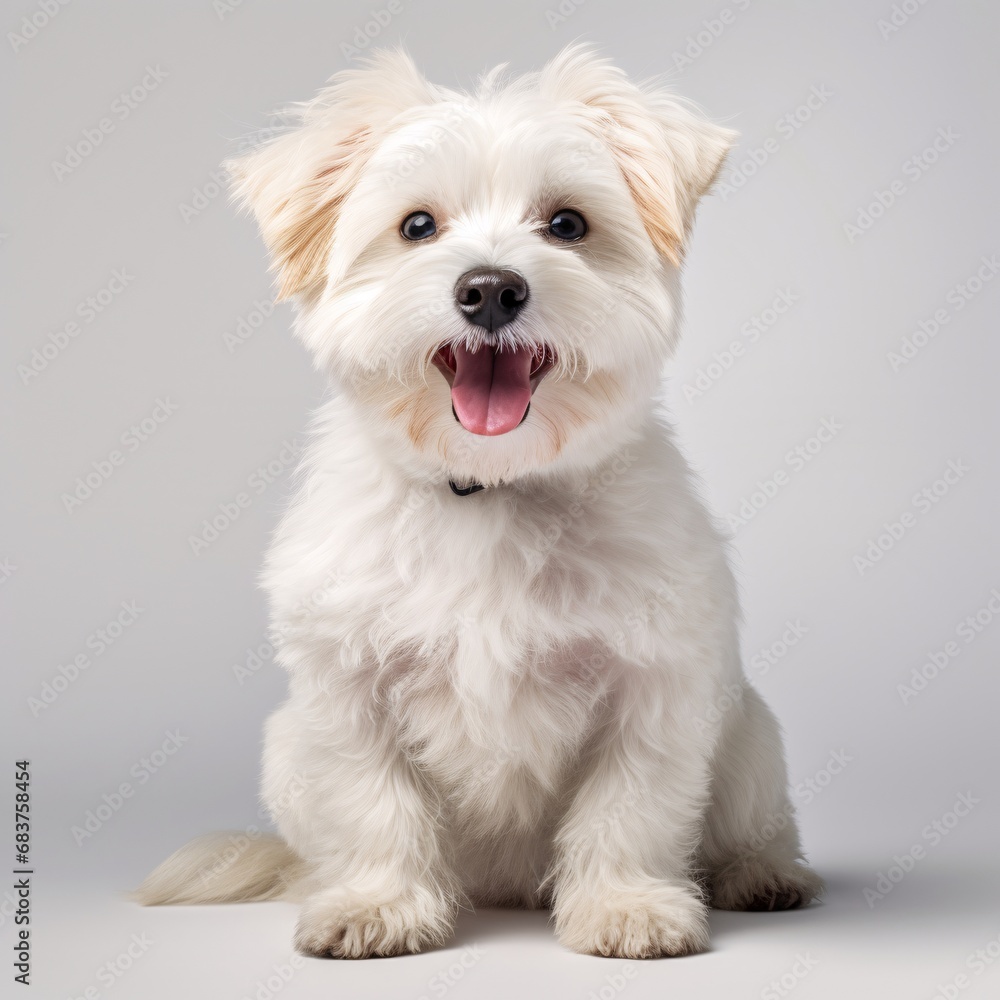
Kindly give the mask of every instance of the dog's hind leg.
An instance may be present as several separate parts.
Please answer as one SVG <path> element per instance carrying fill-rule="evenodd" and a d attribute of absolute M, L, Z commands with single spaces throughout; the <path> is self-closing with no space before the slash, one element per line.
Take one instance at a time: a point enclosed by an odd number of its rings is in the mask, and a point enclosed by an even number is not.
<path fill-rule="evenodd" d="M 711 804 L 708 811 L 701 853 L 702 865 L 708 876 L 712 905 L 720 909 L 743 910 L 779 910 L 803 906 L 822 893 L 823 881 L 803 860 L 793 808 L 788 797 L 786 769 L 780 732 L 776 719 L 755 689 L 745 684 L 742 698 L 727 712 L 714 761 Z"/>

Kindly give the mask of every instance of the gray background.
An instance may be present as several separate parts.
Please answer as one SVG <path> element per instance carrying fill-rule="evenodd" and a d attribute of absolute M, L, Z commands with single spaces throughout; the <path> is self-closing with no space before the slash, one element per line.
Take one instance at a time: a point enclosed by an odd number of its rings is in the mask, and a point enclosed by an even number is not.
<path fill-rule="evenodd" d="M 309 97 L 331 73 L 356 61 L 344 48 L 386 2 L 181 2 L 158 6 L 110 1 L 62 6 L 24 45 L 8 36 L 0 61 L 9 93 L 6 174 L 0 216 L 6 318 L 0 365 L 6 477 L 0 545 L 7 758 L 33 760 L 36 996 L 255 996 L 391 996 L 664 996 L 929 997 L 964 973 L 963 998 L 995 995 L 1000 961 L 977 974 L 965 959 L 997 939 L 997 622 L 966 643 L 955 630 L 1000 588 L 996 511 L 996 287 L 955 294 L 997 250 L 997 5 L 916 0 L 857 3 L 554 1 L 491 3 L 401 1 L 373 44 L 405 43 L 431 79 L 458 86 L 499 61 L 529 70 L 574 38 L 591 39 L 636 77 L 668 70 L 677 89 L 743 133 L 718 192 L 703 204 L 687 270 L 687 330 L 667 388 L 683 443 L 720 515 L 736 513 L 761 482 L 785 474 L 773 496 L 734 535 L 745 605 L 747 661 L 781 639 L 790 620 L 806 631 L 768 670 L 750 672 L 785 724 L 792 783 L 815 782 L 796 796 L 808 851 L 831 885 L 827 903 L 799 914 L 714 914 L 714 951 L 694 958 L 632 966 L 565 953 L 539 914 L 466 914 L 453 946 L 428 955 L 366 963 L 308 962 L 283 986 L 271 967 L 289 961 L 294 908 L 286 904 L 159 911 L 139 910 L 117 896 L 190 835 L 262 823 L 255 798 L 261 722 L 285 689 L 282 674 L 268 662 L 241 683 L 233 672 L 264 639 L 266 613 L 254 576 L 289 487 L 283 443 L 295 440 L 325 388 L 288 332 L 289 306 L 273 309 L 263 249 L 250 220 L 235 218 L 214 177 L 221 159 L 276 106 Z M 248 487 L 254 502 L 198 555 L 189 538 Z M 950 640 L 960 653 L 906 705 L 896 688 Z M 916 843 L 925 857 L 873 908 L 862 892 Z M 117 448 L 125 459 L 86 501 L 68 511 L 62 495 Z M 97 832 L 77 844 L 72 829 L 127 780 L 134 792 Z M 114 124 L 91 154 L 61 179 L 53 165 L 105 116 Z M 907 511 L 913 522 L 876 564 L 860 572 L 854 557 Z M 941 330 L 898 372 L 887 357 L 942 308 Z M 895 181 L 906 187 L 853 243 L 844 227 Z M 19 370 L 74 318 L 80 331 L 26 384 Z M 786 289 L 796 301 L 754 344 L 740 331 Z M 697 398 L 684 391 L 735 340 L 745 351 Z M 785 457 L 828 419 L 841 427 L 800 469 Z M 81 652 L 91 663 L 43 709 L 30 703 Z M 967 792 L 980 802 L 936 843 L 924 831 Z M 121 437 L 155 411 L 158 398 L 177 408 L 133 451 Z M 131 600 L 143 610 L 101 654 L 94 637 Z M 969 469 L 924 511 L 913 500 L 953 463 Z M 143 782 L 140 762 L 176 731 L 187 741 Z M 19 0 L 4 6 L 3 31 L 20 35 L 40 4 Z M 130 280 L 90 321 L 82 313 L 118 269 Z M 161 79 L 126 116 L 118 95 L 141 86 L 150 66 Z M 432 980 L 475 944 L 460 981 Z M 272 483 L 253 493 L 255 470 L 273 461 Z M 779 124 L 819 91 L 795 128 Z M 824 771 L 832 753 L 852 758 L 837 775 Z M 258 324 L 232 351 L 224 338 Z M 879 30 L 898 5 L 898 31 Z"/>

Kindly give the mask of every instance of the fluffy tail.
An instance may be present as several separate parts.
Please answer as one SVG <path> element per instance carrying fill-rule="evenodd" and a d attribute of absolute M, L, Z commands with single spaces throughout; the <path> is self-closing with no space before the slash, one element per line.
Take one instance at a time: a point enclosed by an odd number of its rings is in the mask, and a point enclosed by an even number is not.
<path fill-rule="evenodd" d="M 244 832 L 211 834 L 195 839 L 181 848 L 160 864 L 133 893 L 135 900 L 143 905 L 242 902 L 294 897 L 296 884 L 304 874 L 304 863 L 280 838 L 270 835 L 258 835 L 252 838 Z"/>

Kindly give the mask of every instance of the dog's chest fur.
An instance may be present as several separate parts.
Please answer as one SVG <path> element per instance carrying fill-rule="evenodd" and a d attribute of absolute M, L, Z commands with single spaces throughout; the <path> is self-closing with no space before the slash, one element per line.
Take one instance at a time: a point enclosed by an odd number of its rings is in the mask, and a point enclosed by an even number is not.
<path fill-rule="evenodd" d="M 350 674 L 352 691 L 365 691 L 399 746 L 437 790 L 443 806 L 455 819 L 492 817 L 498 827 L 529 826 L 566 790 L 575 762 L 607 710 L 622 674 L 683 654 L 687 599 L 676 585 L 698 561 L 684 523 L 687 510 L 663 484 L 645 452 L 648 441 L 614 470 L 598 470 L 575 492 L 552 489 L 536 493 L 501 488 L 456 498 L 443 482 L 424 489 L 370 477 L 370 458 L 342 444 L 335 457 L 337 474 L 318 480 L 289 514 L 271 555 L 267 581 L 275 603 L 275 624 L 284 641 L 280 657 L 295 677 L 302 675 L 337 695 L 338 673 Z"/>
<path fill-rule="evenodd" d="M 390 690 L 390 702 L 396 742 L 434 787 L 442 809 L 452 824 L 511 829 L 537 827 L 548 805 L 558 798 L 572 776 L 570 766 L 600 718 L 603 685 L 599 677 L 584 677 L 566 664 L 558 679 L 537 675 L 524 676 L 516 685 L 485 700 L 460 692 L 442 672 L 432 683 L 400 684 Z"/>
<path fill-rule="evenodd" d="M 601 545 L 615 545 L 608 530 L 603 540 L 594 537 L 594 524 L 580 510 L 564 517 L 496 494 L 444 501 L 450 509 L 448 540 L 432 545 L 409 534 L 423 531 L 418 525 L 400 526 L 395 582 L 384 581 L 378 603 L 397 653 L 383 653 L 375 680 L 402 749 L 439 788 L 445 809 L 456 819 L 489 814 L 504 827 L 537 825 L 542 804 L 557 796 L 569 778 L 568 767 L 596 725 L 614 674 L 621 668 L 614 645 L 624 617 L 616 614 L 606 571 L 584 554 Z M 402 635 L 408 637 L 406 655 L 401 655 Z"/>

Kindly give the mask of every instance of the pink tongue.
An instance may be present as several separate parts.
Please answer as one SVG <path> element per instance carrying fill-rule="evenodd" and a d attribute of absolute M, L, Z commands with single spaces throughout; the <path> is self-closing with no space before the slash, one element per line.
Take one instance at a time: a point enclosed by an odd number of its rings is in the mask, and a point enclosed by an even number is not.
<path fill-rule="evenodd" d="M 531 398 L 530 375 L 534 351 L 529 348 L 507 349 L 495 352 L 491 347 L 482 347 L 474 353 L 463 346 L 456 345 L 453 351 L 456 365 L 456 372 L 452 387 L 452 401 L 459 420 L 466 429 L 475 434 L 492 436 L 506 433 L 518 426 L 523 418 Z"/>

